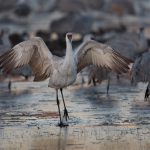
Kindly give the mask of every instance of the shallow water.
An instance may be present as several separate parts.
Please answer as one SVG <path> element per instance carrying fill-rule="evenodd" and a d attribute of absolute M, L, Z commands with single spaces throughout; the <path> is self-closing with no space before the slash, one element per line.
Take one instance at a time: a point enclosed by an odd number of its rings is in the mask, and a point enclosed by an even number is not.
<path fill-rule="evenodd" d="M 140 84 L 136 87 L 130 86 L 128 82 L 114 83 L 111 84 L 109 95 L 106 95 L 106 82 L 104 82 L 100 85 L 96 87 L 91 87 L 84 85 L 84 88 L 80 85 L 72 86 L 64 90 L 64 95 L 69 114 L 69 126 L 65 128 L 60 129 L 57 125 L 59 118 L 57 110 L 55 90 L 47 87 L 47 81 L 39 83 L 27 82 L 16 82 L 12 84 L 12 90 L 10 93 L 7 89 L 7 83 L 0 83 L 0 146 L 0 150 L 30 150 L 28 149 L 37 150 L 54 149 L 61 150 L 71 150 L 78 149 L 89 150 L 93 149 L 114 150 L 124 150 L 129 149 L 134 150 L 145 150 L 150 149 L 150 102 L 143 101 L 144 92 L 146 85 L 144 84 Z M 59 95 L 61 104 L 62 115 L 63 113 L 63 105 L 61 99 L 61 95 Z"/>

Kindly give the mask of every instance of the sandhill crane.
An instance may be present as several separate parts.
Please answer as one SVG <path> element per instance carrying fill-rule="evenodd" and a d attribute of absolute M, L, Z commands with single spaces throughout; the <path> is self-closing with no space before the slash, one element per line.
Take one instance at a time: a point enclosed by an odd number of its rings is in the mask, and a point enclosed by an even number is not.
<path fill-rule="evenodd" d="M 143 53 L 147 51 L 148 49 L 148 43 L 143 33 L 144 28 L 141 27 L 139 30 L 139 33 L 132 33 L 128 32 L 115 37 L 106 43 L 106 44 L 110 46 L 116 51 L 127 58 L 132 59 L 130 60 L 135 61 L 135 59 Z M 94 66 L 88 68 L 89 76 L 89 82 L 93 81 L 95 85 L 96 83 L 95 81 L 97 80 L 98 83 L 101 83 L 102 80 L 108 80 L 107 89 L 107 95 L 109 91 L 110 77 L 110 75 L 111 71 L 106 69 L 101 68 Z M 119 78 L 119 74 L 117 74 L 117 78 Z"/>
<path fill-rule="evenodd" d="M 63 126 L 65 125 L 62 121 L 60 110 L 58 95 L 58 90 L 60 89 L 63 101 L 64 107 L 64 116 L 67 121 L 68 117 L 68 111 L 67 111 L 63 95 L 63 88 L 68 86 L 74 83 L 76 79 L 78 73 L 84 68 L 89 65 L 95 65 L 111 69 L 119 73 L 123 72 L 127 72 L 129 69 L 128 65 L 131 61 L 113 50 L 112 48 L 107 45 L 96 42 L 97 41 L 90 40 L 82 43 L 74 52 L 72 48 L 72 33 L 66 33 L 66 53 L 65 57 L 58 57 L 52 54 L 49 50 L 44 42 L 41 38 L 37 37 L 32 38 L 29 40 L 22 42 L 14 47 L 9 51 L 0 56 L 0 66 L 5 73 L 9 72 L 13 69 L 24 65 L 29 64 L 35 76 L 34 81 L 41 81 L 49 78 L 48 88 L 49 87 L 56 89 L 56 99 L 60 120 L 59 126 Z"/>
<path fill-rule="evenodd" d="M 147 52 L 143 53 L 143 55 L 137 58 L 134 63 L 132 67 L 131 74 L 131 78 L 133 83 L 136 83 L 141 81 L 142 82 L 149 82 L 145 93 L 145 100 L 147 100 L 150 94 L 150 52 Z"/>

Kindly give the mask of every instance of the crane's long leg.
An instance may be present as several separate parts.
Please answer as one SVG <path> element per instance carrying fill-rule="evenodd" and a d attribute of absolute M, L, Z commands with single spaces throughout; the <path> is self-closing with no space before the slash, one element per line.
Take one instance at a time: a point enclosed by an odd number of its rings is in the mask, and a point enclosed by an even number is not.
<path fill-rule="evenodd" d="M 60 119 L 60 122 L 59 126 L 62 126 L 63 123 L 62 122 L 60 110 L 60 103 L 58 97 L 58 89 L 56 89 L 56 100 L 58 108 L 59 115 Z"/>
<path fill-rule="evenodd" d="M 107 89 L 107 96 L 109 92 L 110 82 L 110 77 L 108 78 Z"/>
<path fill-rule="evenodd" d="M 93 84 L 95 87 L 96 85 L 95 77 L 92 78 Z"/>
<path fill-rule="evenodd" d="M 149 89 L 150 83 L 150 82 L 149 82 L 146 89 L 145 94 L 145 101 L 147 101 L 149 97 L 150 93 Z"/>
<path fill-rule="evenodd" d="M 8 85 L 9 92 L 11 92 L 12 83 L 11 80 L 9 80 Z"/>
<path fill-rule="evenodd" d="M 68 111 L 67 111 L 64 99 L 63 92 L 62 88 L 60 88 L 61 93 L 63 101 L 64 107 L 64 116 L 67 122 L 67 119 L 69 119 Z"/>

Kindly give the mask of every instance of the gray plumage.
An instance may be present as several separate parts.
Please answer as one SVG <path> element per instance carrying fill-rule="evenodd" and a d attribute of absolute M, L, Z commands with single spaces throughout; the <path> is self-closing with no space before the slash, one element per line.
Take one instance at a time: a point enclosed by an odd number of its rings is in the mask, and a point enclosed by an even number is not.
<path fill-rule="evenodd" d="M 144 82 L 149 82 L 150 80 L 150 52 L 145 52 L 147 53 L 143 53 L 143 55 L 142 55 L 136 59 L 132 67 L 132 71 L 131 69 L 132 75 L 132 80 L 135 82 L 141 82 L 139 81 Z"/>
<path fill-rule="evenodd" d="M 145 100 L 147 100 L 150 94 L 150 52 L 145 52 L 147 53 L 144 53 L 139 57 L 136 59 L 132 67 L 131 73 L 131 77 L 132 83 L 144 82 L 148 82 L 148 84 L 145 94 Z"/>

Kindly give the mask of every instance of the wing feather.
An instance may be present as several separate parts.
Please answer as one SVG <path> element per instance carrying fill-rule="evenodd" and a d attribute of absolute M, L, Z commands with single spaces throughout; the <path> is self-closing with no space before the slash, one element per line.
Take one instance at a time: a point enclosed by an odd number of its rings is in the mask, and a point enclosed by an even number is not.
<path fill-rule="evenodd" d="M 0 56 L 0 66 L 3 70 L 5 72 L 10 72 L 14 69 L 20 67 L 24 65 L 29 64 L 35 76 L 35 81 L 40 81 L 45 79 L 49 77 L 52 71 L 52 58 L 53 56 L 47 47 L 42 39 L 38 37 L 34 37 L 27 41 L 22 42 L 18 44 L 9 51 Z"/>
<path fill-rule="evenodd" d="M 100 43 L 92 40 L 89 40 L 80 45 L 76 50 L 74 55 L 77 65 L 77 71 L 79 72 L 85 67 L 89 65 L 96 65 L 99 67 L 104 67 L 112 70 L 118 73 L 127 72 L 129 69 L 128 65 L 132 62 L 132 61 L 125 57 L 120 55 L 120 54 L 115 51 L 109 46 L 105 44 Z"/>

